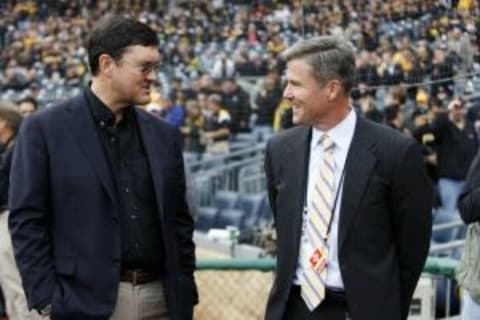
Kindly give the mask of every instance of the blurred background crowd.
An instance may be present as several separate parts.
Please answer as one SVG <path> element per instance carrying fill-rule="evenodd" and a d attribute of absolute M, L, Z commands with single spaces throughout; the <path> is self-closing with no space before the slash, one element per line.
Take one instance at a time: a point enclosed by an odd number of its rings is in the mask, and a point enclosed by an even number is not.
<path fill-rule="evenodd" d="M 183 133 L 187 164 L 201 192 L 195 193 L 195 184 L 189 191 L 193 198 L 205 195 L 209 200 L 197 199 L 196 228 L 204 232 L 213 227 L 237 226 L 241 231 L 257 228 L 262 218 L 264 227 L 271 223 L 263 186 L 249 190 L 238 187 L 249 168 L 228 162 L 234 152 L 263 143 L 272 133 L 292 126 L 290 106 L 282 100 L 284 64 L 279 57 L 280 53 L 299 39 L 329 34 L 348 39 L 354 45 L 357 61 L 357 81 L 351 97 L 351 104 L 362 115 L 415 138 L 422 147 L 429 174 L 437 187 L 434 223 L 442 223 L 457 219 L 456 202 L 471 162 L 478 149 L 480 128 L 480 3 L 475 0 L 297 0 L 290 1 L 260 0 L 196 0 L 192 1 L 170 0 L 1 0 L 0 5 L 0 99 L 15 103 L 24 117 L 55 102 L 77 94 L 90 82 L 85 46 L 87 33 L 100 17 L 113 13 L 130 15 L 148 24 L 157 31 L 160 42 L 161 61 L 151 103 L 142 107 L 175 126 Z M 248 199 L 248 193 L 258 193 L 256 212 L 240 205 L 240 199 Z M 257 170 L 255 179 L 264 179 L 260 158 L 252 157 L 253 152 L 243 152 Z M 224 190 L 233 191 L 226 206 L 217 205 L 215 201 Z M 231 208 L 243 210 L 234 221 L 232 210 L 220 224 L 219 215 Z M 212 155 L 223 157 L 220 162 L 208 162 Z M 204 205 L 215 206 L 211 211 L 201 210 Z M 432 243 L 440 239 L 440 233 L 434 233 Z M 441 241 L 451 241 L 453 237 L 449 236 Z"/>
<path fill-rule="evenodd" d="M 352 104 L 368 117 L 379 122 L 393 123 L 391 106 L 398 106 L 410 130 L 413 122 L 412 115 L 445 107 L 452 98 L 464 95 L 468 98 L 480 88 L 480 66 L 478 2 L 471 0 L 453 1 L 411 0 L 379 1 L 375 0 L 355 1 L 320 0 L 290 1 L 165 1 L 129 0 L 23 1 L 7 0 L 0 3 L 0 98 L 16 102 L 28 96 L 37 99 L 41 109 L 53 101 L 75 94 L 89 81 L 84 44 L 87 31 L 98 18 L 108 13 L 119 13 L 132 15 L 152 26 L 158 33 L 161 43 L 162 64 L 158 74 L 158 87 L 148 108 L 182 129 L 188 139 L 186 147 L 191 152 L 202 152 L 210 140 L 224 140 L 239 132 L 257 131 L 260 136 L 289 125 L 288 106 L 282 104 L 282 77 L 284 67 L 277 55 L 299 38 L 331 33 L 349 39 L 356 48 L 358 71 L 357 87 L 352 97 Z M 218 132 L 212 135 L 204 135 L 203 130 Z M 208 99 L 213 94 L 219 94 L 219 98 Z M 287 110 L 286 116 L 280 117 Z"/>

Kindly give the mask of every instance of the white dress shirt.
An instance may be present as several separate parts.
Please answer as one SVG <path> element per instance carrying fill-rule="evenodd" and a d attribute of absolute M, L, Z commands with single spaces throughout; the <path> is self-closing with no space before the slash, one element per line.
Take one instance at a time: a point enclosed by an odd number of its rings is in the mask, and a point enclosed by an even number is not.
<path fill-rule="evenodd" d="M 321 136 L 327 134 L 333 141 L 335 145 L 333 151 L 336 166 L 334 174 L 335 178 L 335 194 L 338 198 L 332 219 L 331 229 L 328 241 L 329 248 L 328 255 L 328 262 L 326 283 L 327 287 L 344 288 L 338 260 L 338 231 L 339 219 L 343 189 L 343 183 L 340 182 L 349 148 L 352 140 L 357 119 L 355 111 L 351 109 L 347 117 L 334 127 L 326 132 L 323 132 L 315 128 L 312 129 L 312 137 L 310 145 L 310 151 L 307 188 L 307 203 L 308 203 L 315 184 L 315 177 L 319 176 L 318 169 L 323 158 L 323 150 L 320 144 L 318 143 Z M 301 285 L 303 274 L 303 270 L 302 265 L 308 265 L 308 255 L 299 254 L 299 259 L 294 280 L 294 284 Z M 302 229 L 302 233 L 299 253 L 313 252 L 313 248 L 311 244 L 308 240 L 304 231 L 308 217 L 304 216 Z M 306 259 L 301 263 L 301 259 Z"/>

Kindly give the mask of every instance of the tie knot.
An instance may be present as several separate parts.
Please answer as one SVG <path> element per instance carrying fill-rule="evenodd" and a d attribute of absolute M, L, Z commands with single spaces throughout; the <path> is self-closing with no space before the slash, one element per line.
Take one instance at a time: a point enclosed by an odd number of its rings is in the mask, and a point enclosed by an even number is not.
<path fill-rule="evenodd" d="M 320 139 L 319 141 L 325 153 L 326 152 L 330 152 L 332 151 L 335 144 L 331 138 L 328 135 L 324 134 Z"/>

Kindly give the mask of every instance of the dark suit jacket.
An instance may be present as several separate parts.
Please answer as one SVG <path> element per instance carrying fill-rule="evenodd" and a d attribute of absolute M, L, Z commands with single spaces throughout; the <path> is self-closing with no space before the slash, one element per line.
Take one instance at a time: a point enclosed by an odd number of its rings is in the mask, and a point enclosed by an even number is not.
<path fill-rule="evenodd" d="M 52 303 L 52 319 L 107 319 L 112 313 L 116 303 L 120 275 L 121 255 L 121 238 L 116 195 L 114 191 L 113 179 L 87 103 L 86 96 L 82 94 L 29 117 L 23 123 L 18 137 L 12 166 L 10 204 L 11 212 L 9 223 L 16 258 L 30 308 L 40 308 L 47 304 Z M 193 220 L 188 211 L 185 199 L 184 171 L 180 136 L 174 128 L 141 110 L 136 108 L 137 119 L 152 175 L 166 255 L 165 295 L 172 319 L 191 319 L 193 306 L 197 299 L 196 287 L 193 278 L 195 259 L 192 238 Z"/>
<path fill-rule="evenodd" d="M 412 295 L 421 272 L 428 252 L 431 232 L 431 188 L 419 149 L 414 141 L 393 130 L 358 117 L 353 139 L 346 159 L 343 192 L 341 200 L 338 241 L 339 251 L 339 263 L 344 284 L 349 311 L 354 320 L 406 319 Z M 277 274 L 269 298 L 266 313 L 266 320 L 277 320 L 282 319 L 297 265 L 302 223 L 302 210 L 307 174 L 311 129 L 306 127 L 296 127 L 276 136 L 268 142 L 265 165 L 270 203 L 274 214 L 278 241 Z"/>

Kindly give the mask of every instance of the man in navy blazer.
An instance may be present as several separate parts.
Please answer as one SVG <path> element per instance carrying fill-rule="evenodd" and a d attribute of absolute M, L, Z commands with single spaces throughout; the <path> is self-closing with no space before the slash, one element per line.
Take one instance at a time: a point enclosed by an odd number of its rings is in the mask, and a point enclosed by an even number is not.
<path fill-rule="evenodd" d="M 16 259 L 22 278 L 29 306 L 52 319 L 192 319 L 193 307 L 197 300 L 197 293 L 193 275 L 195 259 L 192 237 L 193 221 L 186 204 L 184 170 L 180 135 L 176 129 L 136 107 L 150 102 L 150 89 L 155 80 L 160 58 L 158 50 L 158 38 L 154 31 L 144 24 L 128 18 L 113 16 L 100 21 L 91 32 L 87 47 L 92 78 L 91 84 L 81 94 L 27 118 L 20 131 L 13 161 L 10 198 L 11 214 L 9 222 Z"/>

